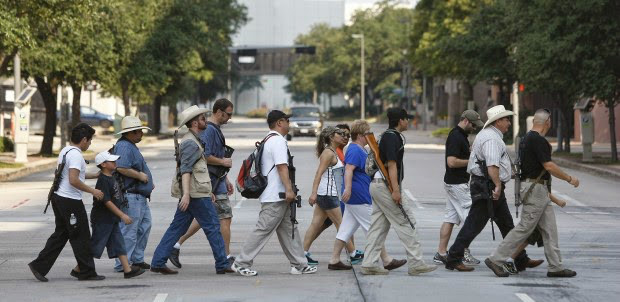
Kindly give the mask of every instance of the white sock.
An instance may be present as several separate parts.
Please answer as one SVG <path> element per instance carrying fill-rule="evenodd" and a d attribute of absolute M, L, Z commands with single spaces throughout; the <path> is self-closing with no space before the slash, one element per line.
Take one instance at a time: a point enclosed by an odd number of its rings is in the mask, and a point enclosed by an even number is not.
<path fill-rule="evenodd" d="M 355 257 L 356 255 L 356 251 L 352 251 L 354 252 L 350 253 L 350 257 Z"/>
<path fill-rule="evenodd" d="M 506 259 L 505 262 L 512 263 L 515 261 L 513 259 L 509 257 L 509 258 Z"/>
<path fill-rule="evenodd" d="M 227 255 L 227 259 L 230 259 L 232 256 L 233 255 Z"/>
<path fill-rule="evenodd" d="M 308 251 L 304 251 L 304 255 L 306 256 L 310 253 Z"/>
<path fill-rule="evenodd" d="M 178 241 L 173 247 L 176 249 L 180 249 L 181 247 L 181 245 Z"/>

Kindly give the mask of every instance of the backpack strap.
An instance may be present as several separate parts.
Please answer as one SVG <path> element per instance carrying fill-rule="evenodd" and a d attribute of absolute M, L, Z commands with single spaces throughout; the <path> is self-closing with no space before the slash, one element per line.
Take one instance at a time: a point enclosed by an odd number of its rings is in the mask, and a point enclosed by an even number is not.
<path fill-rule="evenodd" d="M 261 164 L 262 158 L 262 154 L 264 146 L 265 143 L 272 137 L 276 136 L 278 134 L 273 133 L 269 133 L 261 142 L 256 142 L 255 144 L 257 151 L 255 163 L 255 167 L 258 169 L 262 168 L 259 165 Z M 275 163 L 269 171 L 265 176 L 268 176 L 275 167 Z M 290 157 L 290 151 L 288 154 L 289 154 Z M 287 147 L 287 151 L 288 153 L 288 149 Z"/>

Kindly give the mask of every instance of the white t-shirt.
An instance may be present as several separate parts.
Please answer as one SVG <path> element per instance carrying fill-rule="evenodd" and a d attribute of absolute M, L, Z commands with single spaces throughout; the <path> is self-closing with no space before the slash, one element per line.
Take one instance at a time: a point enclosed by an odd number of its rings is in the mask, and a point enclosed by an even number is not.
<path fill-rule="evenodd" d="M 59 185 L 59 189 L 55 193 L 59 196 L 72 199 L 81 200 L 82 198 L 82 191 L 72 186 L 69 181 L 69 169 L 77 169 L 80 171 L 79 175 L 79 179 L 83 182 L 85 181 L 86 171 L 86 164 L 81 151 L 78 147 L 72 146 L 67 146 L 61 150 L 57 162 L 59 166 L 62 161 L 64 154 L 67 153 L 65 166 L 62 172 L 62 179 Z M 67 152 L 71 150 L 71 152 Z"/>
<path fill-rule="evenodd" d="M 278 134 L 266 140 L 261 161 L 261 173 L 267 176 L 268 180 L 267 186 L 259 198 L 260 202 L 276 202 L 281 201 L 284 199 L 279 197 L 279 193 L 285 192 L 285 187 L 282 182 L 276 166 L 280 164 L 284 164 L 288 165 L 288 152 L 287 154 L 288 147 L 286 139 L 282 135 L 275 131 L 270 131 L 269 134 L 273 133 Z"/>

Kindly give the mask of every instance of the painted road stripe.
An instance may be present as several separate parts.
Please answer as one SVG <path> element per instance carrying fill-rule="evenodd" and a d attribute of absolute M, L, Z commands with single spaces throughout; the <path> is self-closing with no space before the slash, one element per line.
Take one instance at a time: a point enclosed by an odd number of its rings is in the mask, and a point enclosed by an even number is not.
<path fill-rule="evenodd" d="M 237 203 L 234 207 L 236 209 L 242 208 L 241 207 L 242 205 L 244 200 L 246 200 L 245 196 L 244 198 L 243 196 Z"/>
<path fill-rule="evenodd" d="M 583 207 L 587 207 L 587 205 L 586 205 L 575 199 L 574 199 L 567 195 L 561 193 L 555 190 L 552 190 L 552 194 L 553 194 L 566 200 L 568 204 L 566 205 L 570 205 L 572 204 L 574 205 Z"/>
<path fill-rule="evenodd" d="M 581 214 L 585 215 L 589 214 L 594 215 L 611 215 L 614 213 L 602 212 L 565 212 L 568 214 Z"/>
<path fill-rule="evenodd" d="M 526 302 L 535 302 L 535 300 L 534 300 L 526 294 L 524 293 L 515 293 L 515 294 L 521 301 Z"/>
<path fill-rule="evenodd" d="M 159 293 L 159 295 L 158 293 L 153 301 L 154 302 L 165 302 L 165 301 L 167 298 L 168 294 L 166 293 Z"/>
<path fill-rule="evenodd" d="M 411 200 L 418 209 L 424 209 L 424 208 L 419 202 L 411 193 L 408 189 L 404 189 L 403 191 L 407 197 Z"/>

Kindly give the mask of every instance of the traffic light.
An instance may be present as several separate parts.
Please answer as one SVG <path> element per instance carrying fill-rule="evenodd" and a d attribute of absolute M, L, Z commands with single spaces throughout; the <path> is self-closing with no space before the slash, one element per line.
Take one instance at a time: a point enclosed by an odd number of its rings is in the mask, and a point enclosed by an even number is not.
<path fill-rule="evenodd" d="M 301 46 L 299 47 L 295 47 L 295 53 L 298 54 L 309 54 L 314 55 L 316 52 L 316 47 L 314 46 Z"/>

